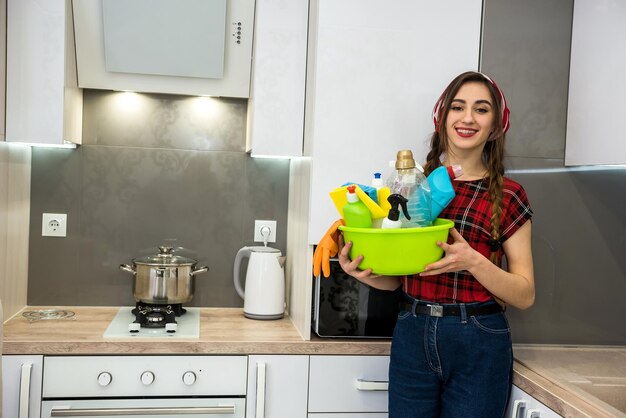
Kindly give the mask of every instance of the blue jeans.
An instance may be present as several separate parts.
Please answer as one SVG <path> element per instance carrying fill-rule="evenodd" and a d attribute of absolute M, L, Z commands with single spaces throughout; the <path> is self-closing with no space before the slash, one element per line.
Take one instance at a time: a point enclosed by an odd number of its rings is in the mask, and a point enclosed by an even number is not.
<path fill-rule="evenodd" d="M 503 313 L 474 316 L 468 316 L 462 309 L 462 315 L 438 317 L 401 311 L 393 335 L 391 350 L 389 377 L 389 418 L 496 418 L 503 417 L 507 405 L 512 375 L 512 345 L 508 323 Z M 455 306 L 476 306 L 480 304 L 467 304 Z"/>

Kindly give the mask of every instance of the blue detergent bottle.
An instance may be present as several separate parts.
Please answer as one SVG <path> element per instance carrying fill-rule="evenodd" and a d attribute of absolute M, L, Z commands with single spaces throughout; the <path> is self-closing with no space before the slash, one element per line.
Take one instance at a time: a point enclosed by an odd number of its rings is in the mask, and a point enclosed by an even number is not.
<path fill-rule="evenodd" d="M 462 175 L 463 171 L 461 165 L 455 165 L 447 167 L 443 166 L 438 167 L 429 174 L 427 178 L 430 187 L 431 199 L 431 222 L 435 220 L 443 210 L 452 200 L 455 196 L 454 186 L 453 188 L 452 180 Z"/>

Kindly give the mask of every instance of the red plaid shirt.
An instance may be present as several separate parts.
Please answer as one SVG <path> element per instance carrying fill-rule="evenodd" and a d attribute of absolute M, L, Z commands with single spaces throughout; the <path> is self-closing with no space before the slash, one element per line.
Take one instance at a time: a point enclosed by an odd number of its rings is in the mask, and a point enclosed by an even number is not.
<path fill-rule="evenodd" d="M 490 231 L 491 205 L 489 201 L 488 184 L 486 180 L 453 181 L 456 196 L 440 215 L 441 218 L 449 219 L 455 221 L 455 227 L 468 243 L 472 247 L 489 259 L 490 253 L 488 242 L 491 237 Z M 403 286 L 405 292 L 416 299 L 441 303 L 458 303 L 483 302 L 491 299 L 491 295 L 467 270 L 431 276 L 410 275 L 405 278 Z M 501 241 L 503 242 L 515 233 L 533 215 L 525 191 L 521 185 L 510 179 L 504 178 L 503 207 L 503 217 L 501 223 Z M 503 254 L 501 248 L 498 255 L 500 260 Z M 453 242 L 451 237 L 448 242 Z"/>

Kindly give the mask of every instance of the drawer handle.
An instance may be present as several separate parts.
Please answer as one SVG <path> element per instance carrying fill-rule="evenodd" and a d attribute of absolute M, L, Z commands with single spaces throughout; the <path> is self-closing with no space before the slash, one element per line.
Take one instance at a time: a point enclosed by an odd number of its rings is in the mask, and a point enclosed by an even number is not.
<path fill-rule="evenodd" d="M 526 418 L 540 418 L 541 414 L 541 411 L 536 409 L 529 409 L 526 414 Z"/>
<path fill-rule="evenodd" d="M 357 379 L 355 385 L 358 390 L 363 391 L 387 391 L 389 383 L 388 381 L 371 381 L 369 380 Z"/>
<path fill-rule="evenodd" d="M 83 409 L 52 409 L 50 417 L 82 417 L 105 416 L 127 416 L 131 415 L 136 416 L 173 415 L 202 414 L 235 414 L 235 405 L 229 405 L 227 406 L 203 407 L 160 408 L 105 408 Z"/>
<path fill-rule="evenodd" d="M 266 363 L 262 362 L 257 363 L 257 380 L 256 403 L 256 418 L 265 418 L 265 401 L 266 379 Z"/>
<path fill-rule="evenodd" d="M 520 412 L 525 410 L 526 406 L 526 402 L 523 400 L 514 400 L 514 402 L 512 410 L 511 418 L 520 418 Z"/>
<path fill-rule="evenodd" d="M 19 418 L 29 418 L 30 389 L 30 384 L 32 367 L 32 363 L 24 363 L 21 368 L 20 388 L 19 409 Z"/>

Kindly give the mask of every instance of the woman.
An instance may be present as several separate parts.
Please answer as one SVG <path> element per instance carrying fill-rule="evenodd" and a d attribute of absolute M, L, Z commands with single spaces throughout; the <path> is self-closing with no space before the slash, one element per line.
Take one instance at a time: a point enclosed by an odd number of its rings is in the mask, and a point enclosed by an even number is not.
<path fill-rule="evenodd" d="M 521 185 L 504 176 L 503 162 L 505 134 L 509 126 L 509 110 L 504 96 L 493 80 L 482 73 L 466 72 L 456 77 L 443 92 L 433 111 L 435 127 L 425 167 L 426 175 L 440 165 L 461 164 L 464 174 L 454 181 L 456 196 L 440 216 L 455 221 L 447 243 L 437 243 L 445 252 L 443 258 L 427 266 L 423 273 L 404 277 L 377 276 L 369 269 L 361 271 L 357 268 L 363 257 L 349 258 L 351 243 L 339 242 L 339 262 L 346 273 L 369 285 L 380 289 L 393 290 L 401 286 L 409 303 L 405 311 L 400 312 L 392 340 L 389 379 L 389 418 L 431 417 L 468 418 L 502 417 L 506 409 L 512 374 L 512 350 L 509 326 L 503 312 L 506 303 L 525 310 L 534 303 L 534 281 L 531 245 L 531 209 L 525 192 Z M 502 256 L 506 257 L 506 270 L 502 268 Z"/>

